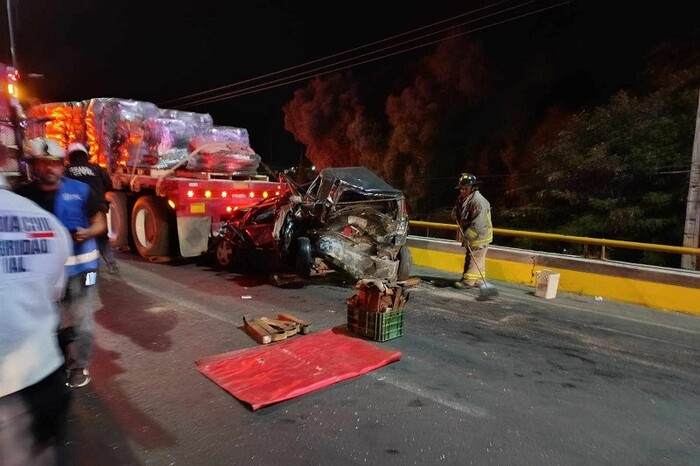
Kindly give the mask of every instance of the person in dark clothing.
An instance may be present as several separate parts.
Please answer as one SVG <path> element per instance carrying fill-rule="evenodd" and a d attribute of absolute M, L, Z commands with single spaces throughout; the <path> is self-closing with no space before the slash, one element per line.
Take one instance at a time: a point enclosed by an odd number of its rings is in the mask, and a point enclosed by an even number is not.
<path fill-rule="evenodd" d="M 68 163 L 65 174 L 66 176 L 83 182 L 91 186 L 102 202 L 100 210 L 106 214 L 109 210 L 109 205 L 105 197 L 105 193 L 113 189 L 111 179 L 105 169 L 98 165 L 89 162 L 89 155 L 86 146 L 80 143 L 70 143 L 67 150 Z M 98 247 L 102 258 L 106 265 L 109 273 L 114 273 L 118 272 L 117 262 L 114 256 L 113 250 L 109 242 L 109 238 L 107 232 L 105 234 L 97 238 Z"/>
<path fill-rule="evenodd" d="M 16 193 L 33 201 L 43 208 L 56 216 L 71 234 L 72 242 L 71 253 L 64 265 L 68 279 L 65 295 L 59 304 L 61 315 L 58 338 L 65 355 L 68 372 L 68 385 L 73 388 L 83 387 L 90 382 L 89 366 L 94 352 L 94 314 L 101 305 L 98 288 L 99 253 L 96 238 L 104 235 L 107 230 L 105 215 L 101 210 L 101 200 L 90 186 L 83 182 L 65 177 L 65 152 L 55 140 L 38 137 L 25 142 L 25 154 L 29 157 L 33 181 L 17 185 Z"/>

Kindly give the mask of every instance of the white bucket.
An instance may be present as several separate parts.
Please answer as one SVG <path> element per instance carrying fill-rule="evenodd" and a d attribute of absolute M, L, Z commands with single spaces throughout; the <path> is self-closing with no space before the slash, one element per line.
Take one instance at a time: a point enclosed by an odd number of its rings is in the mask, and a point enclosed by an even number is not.
<path fill-rule="evenodd" d="M 560 277 L 560 273 L 559 273 L 544 269 L 536 272 L 536 283 L 535 296 L 547 299 L 551 299 L 556 297 L 558 285 Z"/>

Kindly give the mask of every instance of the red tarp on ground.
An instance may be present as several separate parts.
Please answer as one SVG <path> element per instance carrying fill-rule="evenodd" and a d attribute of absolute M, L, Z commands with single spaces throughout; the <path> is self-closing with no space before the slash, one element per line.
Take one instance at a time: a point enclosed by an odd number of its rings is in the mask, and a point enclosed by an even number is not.
<path fill-rule="evenodd" d="M 401 359 L 401 352 L 382 349 L 371 343 L 346 333 L 343 327 L 315 333 L 292 336 L 287 339 L 253 348 L 239 350 L 203 358 L 196 362 L 199 371 L 238 399 L 251 405 L 253 410 L 302 395 L 327 386 L 368 372 Z"/>

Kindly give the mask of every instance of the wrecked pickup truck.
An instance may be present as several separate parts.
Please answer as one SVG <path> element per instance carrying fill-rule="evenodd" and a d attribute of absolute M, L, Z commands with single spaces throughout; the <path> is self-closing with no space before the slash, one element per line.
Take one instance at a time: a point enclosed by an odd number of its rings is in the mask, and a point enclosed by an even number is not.
<path fill-rule="evenodd" d="M 212 240 L 211 250 L 219 267 L 245 269 L 255 265 L 265 264 L 266 271 L 290 271 L 306 278 L 331 272 L 341 272 L 355 279 L 368 278 L 404 280 L 409 277 L 412 259 L 406 243 L 408 228 L 408 218 L 404 194 L 364 167 L 323 168 L 306 190 L 302 190 L 296 183 L 282 175 L 290 190 L 263 200 L 248 208 L 237 211 L 223 223 L 218 233 Z"/>

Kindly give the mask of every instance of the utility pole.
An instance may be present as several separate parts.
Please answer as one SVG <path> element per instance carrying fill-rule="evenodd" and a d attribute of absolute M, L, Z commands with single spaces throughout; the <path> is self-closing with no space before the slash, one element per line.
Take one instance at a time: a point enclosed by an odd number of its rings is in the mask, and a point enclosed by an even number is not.
<path fill-rule="evenodd" d="M 698 109 L 696 113 L 696 124 L 692 156 L 690 170 L 686 217 L 683 241 L 683 246 L 696 248 L 700 246 L 700 92 L 699 94 Z M 700 257 L 693 255 L 683 255 L 681 259 L 681 269 L 698 270 L 700 263 Z"/>
<path fill-rule="evenodd" d="M 6 5 L 8 21 L 8 30 L 9 34 L 10 50 L 12 62 L 13 67 L 17 70 L 18 66 L 16 58 L 15 46 L 14 41 L 14 34 L 12 22 L 12 13 L 11 0 L 6 0 Z"/>

